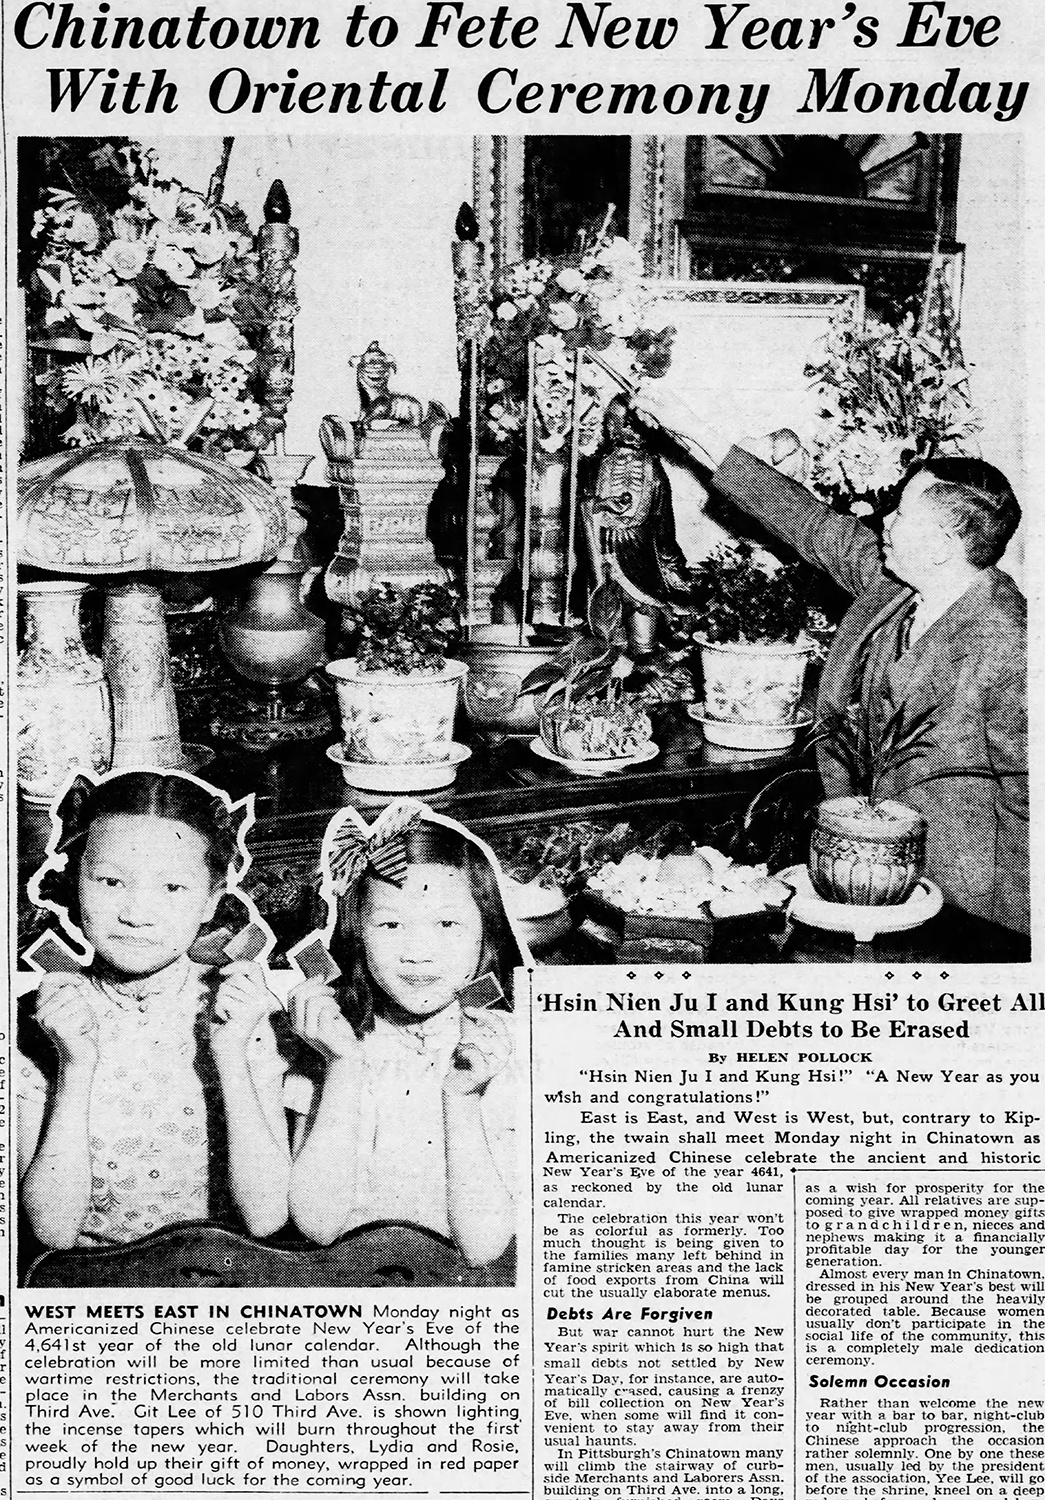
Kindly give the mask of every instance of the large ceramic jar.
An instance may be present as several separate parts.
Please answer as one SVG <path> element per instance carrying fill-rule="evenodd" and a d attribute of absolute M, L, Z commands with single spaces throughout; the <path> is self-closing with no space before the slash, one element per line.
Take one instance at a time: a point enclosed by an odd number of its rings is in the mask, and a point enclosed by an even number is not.
<path fill-rule="evenodd" d="M 18 662 L 18 784 L 26 800 L 39 806 L 49 803 L 75 769 L 101 773 L 109 769 L 113 746 L 112 710 L 109 690 L 100 660 L 89 654 L 80 635 L 80 603 L 88 585 L 63 579 L 19 585 L 19 593 L 25 604 L 25 647 Z"/>
<path fill-rule="evenodd" d="M 818 807 L 812 835 L 809 862 L 810 879 L 818 895 L 826 901 L 850 905 L 874 906 L 895 905 L 905 901 L 914 889 L 925 863 L 926 822 L 922 814 L 890 799 L 871 806 L 863 798 L 848 796 L 826 800 Z"/>
<path fill-rule="evenodd" d="M 468 669 L 462 661 L 447 661 L 441 672 L 400 674 L 380 671 L 359 671 L 356 659 L 343 659 L 329 663 L 325 669 L 336 685 L 346 757 L 352 760 L 382 765 L 400 765 L 444 761 L 450 757 L 453 744 L 453 729 L 460 687 Z"/>

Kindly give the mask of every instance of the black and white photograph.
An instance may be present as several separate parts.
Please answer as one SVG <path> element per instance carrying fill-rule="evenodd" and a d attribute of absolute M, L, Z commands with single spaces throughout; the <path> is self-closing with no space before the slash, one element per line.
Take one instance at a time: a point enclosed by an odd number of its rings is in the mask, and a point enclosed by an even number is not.
<path fill-rule="evenodd" d="M 1030 952 L 1023 483 L 1019 209 L 1021 137 L 874 136 L 354 138 L 22 139 L 19 257 L 28 336 L 17 537 L 22 640 L 18 758 L 22 869 L 35 867 L 44 808 L 69 773 L 141 765 L 201 770 L 231 796 L 256 798 L 249 887 L 283 954 L 315 925 L 314 879 L 323 829 L 342 805 L 368 811 L 417 792 L 490 844 L 511 881 L 533 953 L 546 963 L 1014 961 Z"/>
<path fill-rule="evenodd" d="M 31 884 L 39 909 L 59 918 L 64 935 L 48 929 L 27 951 L 38 982 L 21 996 L 18 1032 L 18 1140 L 23 1258 L 28 1286 L 166 1285 L 193 1278 L 215 1285 L 510 1284 L 515 1262 L 518 1080 L 512 1022 L 513 973 L 530 957 L 514 933 L 495 861 L 476 839 L 414 800 L 396 799 L 368 826 L 352 808 L 331 819 L 317 873 L 329 914 L 326 926 L 297 946 L 291 972 L 267 968 L 272 935 L 237 890 L 252 810 L 179 771 L 125 771 L 96 780 L 78 772 L 54 810 L 49 858 Z"/>

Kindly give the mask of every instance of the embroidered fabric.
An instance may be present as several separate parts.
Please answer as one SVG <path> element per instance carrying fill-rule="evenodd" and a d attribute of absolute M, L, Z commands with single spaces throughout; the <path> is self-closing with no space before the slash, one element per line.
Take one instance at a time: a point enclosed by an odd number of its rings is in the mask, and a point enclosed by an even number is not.
<path fill-rule="evenodd" d="M 171 1223 L 192 1219 L 234 1217 L 227 1184 L 227 1159 L 220 1087 L 207 1042 L 207 1014 L 215 973 L 183 958 L 155 977 L 122 983 L 92 970 L 81 976 L 97 1019 L 99 1056 L 90 1097 L 91 1204 L 76 1244 L 83 1245 L 125 1243 Z M 249 1043 L 248 1065 L 259 1094 L 278 1093 L 285 1068 L 267 1017 Z M 47 1104 L 57 1081 L 57 1057 L 49 1046 L 19 1057 L 19 1096 L 28 1103 Z"/>
<path fill-rule="evenodd" d="M 451 1236 L 447 1210 L 447 1183 L 442 1085 L 461 1035 L 461 1007 L 455 1002 L 437 1015 L 413 1025 L 398 1027 L 377 1016 L 373 1030 L 362 1041 L 365 1081 L 359 1104 L 359 1169 L 356 1195 L 345 1229 L 383 1219 L 406 1220 Z M 480 1113 L 496 1169 L 510 1191 L 516 1178 L 515 1147 L 516 1072 L 512 1061 L 491 1080 L 481 1097 Z M 303 1079 L 288 1080 L 287 1098 L 295 1096 L 294 1108 L 309 1112 L 311 1090 Z"/>

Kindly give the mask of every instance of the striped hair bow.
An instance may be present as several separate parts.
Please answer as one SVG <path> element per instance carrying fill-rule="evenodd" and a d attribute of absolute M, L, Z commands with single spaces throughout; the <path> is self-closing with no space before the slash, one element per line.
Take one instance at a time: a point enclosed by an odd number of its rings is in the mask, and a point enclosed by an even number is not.
<path fill-rule="evenodd" d="M 402 889 L 407 875 L 406 833 L 424 815 L 422 804 L 402 798 L 388 806 L 369 828 L 353 809 L 349 809 L 346 817 L 332 833 L 327 852 L 327 859 L 331 884 L 335 895 L 342 896 L 366 871 Z"/>

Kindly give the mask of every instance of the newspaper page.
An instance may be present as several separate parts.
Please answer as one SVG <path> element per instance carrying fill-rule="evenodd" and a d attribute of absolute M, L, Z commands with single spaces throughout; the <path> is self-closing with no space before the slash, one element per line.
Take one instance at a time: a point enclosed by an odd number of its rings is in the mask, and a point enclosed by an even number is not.
<path fill-rule="evenodd" d="M 9 899 L 7 1070 L 4 1493 L 409 1496 L 1031 1497 L 1045 1493 L 1045 1188 L 1037 865 L 1027 721 L 1038 722 L 1039 586 L 1036 510 L 1042 20 L 1030 0 L 684 4 L 679 0 L 389 0 L 289 11 L 269 4 L 4 0 L 2 74 L 7 252 L 4 313 Z"/>

